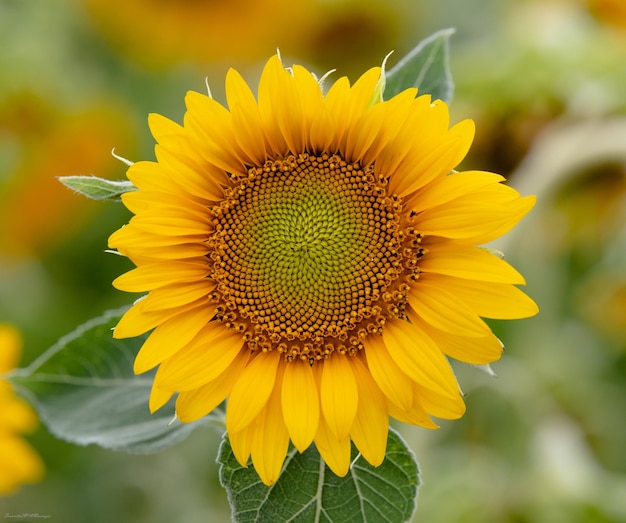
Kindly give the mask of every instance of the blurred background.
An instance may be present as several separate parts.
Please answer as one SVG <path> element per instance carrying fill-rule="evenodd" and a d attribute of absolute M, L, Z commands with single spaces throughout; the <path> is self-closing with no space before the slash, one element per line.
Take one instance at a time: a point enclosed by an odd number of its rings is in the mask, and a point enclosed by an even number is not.
<path fill-rule="evenodd" d="M 541 315 L 525 321 L 491 323 L 506 345 L 504 358 L 493 366 L 497 379 L 469 366 L 454 365 L 469 404 L 466 416 L 436 431 L 400 426 L 421 464 L 423 483 L 415 521 L 434 523 L 617 523 L 626 521 L 626 7 L 624 0 L 403 0 L 130 0 L 118 3 L 102 0 L 0 0 L 0 321 L 18 326 L 24 337 L 23 366 L 80 323 L 108 309 L 128 303 L 130 297 L 111 288 L 110 281 L 131 267 L 125 259 L 104 253 L 108 235 L 128 220 L 129 214 L 120 204 L 88 201 L 63 188 L 54 177 L 87 173 L 111 179 L 124 178 L 125 166 L 111 156 L 111 150 L 131 160 L 153 159 L 153 142 L 145 120 L 151 111 L 182 121 L 186 90 L 204 91 L 206 77 L 216 98 L 223 100 L 223 80 L 228 67 L 234 66 L 254 85 L 265 60 L 279 47 L 286 63 L 302 63 L 321 75 L 332 67 L 353 80 L 392 50 L 391 65 L 433 31 L 454 26 L 450 59 L 456 90 L 451 110 L 454 122 L 469 117 L 477 121 L 477 141 L 462 167 L 500 172 L 524 194 L 538 194 L 538 206 L 515 231 L 497 244 L 528 279 L 527 292 L 539 303 Z M 43 514 L 58 522 L 194 523 L 230 520 L 226 497 L 219 485 L 215 460 L 219 436 L 210 428 L 197 430 L 184 443 L 155 456 L 125 456 L 93 447 L 79 448 L 55 439 L 42 427 L 29 438 L 47 465 L 46 479 L 0 501 L 0 514 Z"/>

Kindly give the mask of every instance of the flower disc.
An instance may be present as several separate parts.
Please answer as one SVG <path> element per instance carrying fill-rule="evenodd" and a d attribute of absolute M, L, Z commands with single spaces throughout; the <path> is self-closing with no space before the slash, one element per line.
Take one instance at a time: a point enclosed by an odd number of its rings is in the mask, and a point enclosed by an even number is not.
<path fill-rule="evenodd" d="M 311 363 L 329 356 L 334 351 L 355 353 L 368 333 L 380 332 L 387 316 L 397 317 L 404 309 L 409 287 L 404 283 L 401 249 L 404 235 L 400 229 L 401 218 L 399 198 L 387 196 L 384 179 L 376 180 L 371 167 L 366 171 L 357 163 L 349 163 L 337 156 L 300 154 L 281 160 L 268 161 L 262 168 L 252 168 L 227 191 L 228 197 L 211 210 L 215 218 L 215 231 L 209 241 L 214 272 L 210 276 L 216 281 L 220 299 L 217 317 L 245 334 L 249 349 L 277 350 L 286 353 L 287 361 L 299 357 Z"/>

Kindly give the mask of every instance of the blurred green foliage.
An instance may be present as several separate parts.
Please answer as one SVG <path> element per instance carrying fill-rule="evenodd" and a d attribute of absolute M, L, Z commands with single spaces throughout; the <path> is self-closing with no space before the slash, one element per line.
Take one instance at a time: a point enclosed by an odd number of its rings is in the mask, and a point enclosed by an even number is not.
<path fill-rule="evenodd" d="M 299 61 L 321 74 L 332 68 L 354 79 L 363 69 L 379 64 L 391 48 L 390 67 L 420 39 L 443 27 L 457 28 L 450 47 L 455 86 L 452 120 L 470 117 L 477 121 L 477 142 L 462 167 L 502 172 L 524 194 L 538 194 L 538 206 L 519 228 L 497 245 L 528 279 L 528 293 L 540 304 L 540 316 L 526 321 L 492 323 L 507 347 L 503 359 L 493 366 L 497 379 L 467 366 L 455 365 L 469 407 L 466 416 L 435 431 L 399 426 L 421 463 L 423 481 L 416 520 L 434 523 L 617 523 L 626 520 L 626 199 L 626 12 L 619 0 L 398 0 L 271 2 L 172 2 L 133 0 L 122 5 L 94 0 L 1 0 L 0 11 L 0 320 L 16 325 L 24 335 L 24 366 L 81 322 L 129 301 L 109 283 L 131 266 L 127 260 L 105 253 L 107 237 L 130 217 L 121 205 L 78 198 L 56 181 L 55 176 L 92 174 L 111 179 L 123 179 L 125 167 L 110 155 L 111 149 L 132 160 L 154 158 L 145 117 L 153 111 L 181 121 L 186 89 L 204 90 L 206 77 L 216 98 L 222 99 L 224 73 L 232 65 L 253 82 L 264 60 L 279 47 L 286 62 Z M 38 514 L 69 523 L 229 521 L 229 511 L 214 465 L 220 435 L 209 428 L 197 430 L 183 444 L 154 456 L 130 456 L 92 447 L 76 447 L 52 438 L 43 427 L 31 439 L 49 469 L 44 481 L 0 502 L 0 514 Z"/>

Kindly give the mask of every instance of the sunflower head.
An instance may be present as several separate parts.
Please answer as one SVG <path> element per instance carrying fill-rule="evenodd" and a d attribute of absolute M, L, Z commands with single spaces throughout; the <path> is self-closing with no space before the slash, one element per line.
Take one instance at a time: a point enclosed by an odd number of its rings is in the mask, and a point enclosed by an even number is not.
<path fill-rule="evenodd" d="M 162 407 L 175 392 L 177 416 L 183 423 L 201 418 L 227 398 L 226 424 L 233 451 L 243 466 L 251 459 L 266 485 L 278 478 L 290 439 L 300 452 L 314 442 L 330 469 L 342 476 L 348 471 L 351 440 L 368 461 L 377 466 L 384 458 L 389 415 L 407 423 L 436 427 L 430 416 L 455 419 L 464 413 L 464 405 L 447 357 L 481 365 L 498 359 L 503 346 L 480 317 L 511 319 L 535 315 L 536 305 L 514 285 L 525 282 L 515 269 L 479 245 L 506 233 L 532 208 L 534 201 L 501 184 L 503 177 L 480 171 L 454 172 L 473 140 L 474 124 L 467 120 L 450 127 L 447 105 L 409 89 L 383 102 L 380 93 L 385 71 L 373 67 L 353 85 L 341 77 L 327 91 L 314 75 L 299 65 L 286 70 L 276 55 L 264 67 L 256 98 L 239 74 L 231 69 L 226 78 L 227 108 L 207 96 L 189 92 L 183 126 L 155 114 L 148 119 L 155 138 L 157 161 L 132 164 L 127 175 L 139 190 L 123 195 L 123 202 L 136 215 L 110 238 L 110 246 L 131 259 L 137 267 L 113 282 L 120 290 L 148 293 L 123 316 L 114 333 L 118 337 L 135 336 L 154 328 L 137 356 L 134 371 L 142 373 L 158 365 L 150 402 L 152 410 Z"/>

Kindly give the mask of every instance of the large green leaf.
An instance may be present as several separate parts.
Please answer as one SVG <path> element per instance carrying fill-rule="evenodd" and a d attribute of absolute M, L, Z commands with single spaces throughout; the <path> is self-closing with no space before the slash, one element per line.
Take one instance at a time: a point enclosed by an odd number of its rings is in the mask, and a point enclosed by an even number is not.
<path fill-rule="evenodd" d="M 145 337 L 123 340 L 113 339 L 111 331 L 125 309 L 110 312 L 83 325 L 60 340 L 26 368 L 17 370 L 8 378 L 15 386 L 35 407 L 42 421 L 55 436 L 79 445 L 95 444 L 106 448 L 136 453 L 157 452 L 184 439 L 200 423 L 184 424 L 174 420 L 173 401 L 152 415 L 147 406 L 153 378 L 152 374 L 137 376 L 132 372 L 133 360 Z"/>
<path fill-rule="evenodd" d="M 396 432 L 390 429 L 385 460 L 379 467 L 373 467 L 362 458 L 353 446 L 352 456 L 353 462 L 347 475 L 341 479 L 328 469 L 313 445 L 300 455 L 292 446 L 287 455 L 283 470 L 277 482 L 270 487 L 264 485 L 252 466 L 244 468 L 236 461 L 226 435 L 222 443 L 218 459 L 220 466 L 220 481 L 227 491 L 235 522 L 241 523 L 263 522 L 280 523 L 316 523 L 320 522 L 331 523 L 399 523 L 409 521 L 415 511 L 419 482 L 419 471 L 414 455 Z"/>
<path fill-rule="evenodd" d="M 454 86 L 449 66 L 449 40 L 455 29 L 445 29 L 437 32 L 422 41 L 393 67 L 386 75 L 384 98 L 388 99 L 408 88 L 417 87 L 420 94 L 431 94 L 433 99 L 440 99 L 449 104 L 452 98 Z"/>

